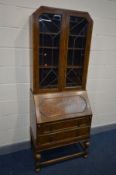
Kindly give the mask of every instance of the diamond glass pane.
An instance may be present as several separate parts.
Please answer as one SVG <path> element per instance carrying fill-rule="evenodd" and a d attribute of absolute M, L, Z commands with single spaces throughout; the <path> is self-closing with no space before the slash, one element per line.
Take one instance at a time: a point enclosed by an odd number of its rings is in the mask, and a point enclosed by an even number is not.
<path fill-rule="evenodd" d="M 40 68 L 39 73 L 40 85 L 39 83 L 40 88 L 56 88 L 58 83 L 58 78 L 57 73 L 58 75 L 58 69 L 54 68 L 49 68 L 51 69 L 47 68 Z"/>
<path fill-rule="evenodd" d="M 76 86 L 80 86 L 82 82 L 82 69 L 77 69 L 79 68 L 75 69 L 77 68 L 67 68 L 67 73 L 66 71 L 67 76 L 66 79 L 66 83 L 68 87 Z"/>

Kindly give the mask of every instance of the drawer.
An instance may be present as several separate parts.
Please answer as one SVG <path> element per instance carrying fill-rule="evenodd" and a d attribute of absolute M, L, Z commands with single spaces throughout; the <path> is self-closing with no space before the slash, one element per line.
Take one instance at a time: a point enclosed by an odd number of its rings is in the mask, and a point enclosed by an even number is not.
<path fill-rule="evenodd" d="M 90 131 L 90 127 L 84 127 L 82 128 L 76 128 L 78 129 L 72 128 L 71 130 L 67 130 L 61 131 L 55 133 L 40 135 L 38 135 L 38 140 L 40 145 L 49 143 L 51 144 L 57 142 L 66 141 L 64 140 L 69 140 L 69 141 L 78 138 L 76 139 L 80 138 L 80 139 L 84 137 L 85 136 L 87 136 L 88 138 Z"/>
<path fill-rule="evenodd" d="M 39 134 L 41 134 L 53 132 L 59 130 L 66 129 L 70 128 L 69 129 L 73 127 L 81 127 L 90 126 L 91 124 L 91 116 L 87 116 L 85 117 L 77 118 L 62 120 L 50 123 L 44 123 L 40 125 L 39 124 L 37 129 Z"/>

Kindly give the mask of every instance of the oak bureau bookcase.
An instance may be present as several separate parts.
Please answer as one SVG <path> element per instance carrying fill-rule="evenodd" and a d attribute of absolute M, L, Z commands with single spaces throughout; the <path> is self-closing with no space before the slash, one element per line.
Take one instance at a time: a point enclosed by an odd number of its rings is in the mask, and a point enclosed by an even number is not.
<path fill-rule="evenodd" d="M 32 148 L 33 148 L 35 160 L 36 171 L 40 171 L 40 166 L 51 163 L 60 161 L 79 156 L 87 157 L 90 137 L 90 133 L 92 114 L 86 90 L 87 68 L 88 70 L 89 55 L 93 22 L 90 16 L 87 12 L 83 12 L 70 10 L 60 9 L 42 6 L 34 12 L 31 18 L 31 23 L 32 47 L 33 53 L 31 61 L 31 80 L 30 103 L 30 128 Z M 81 149 L 82 150 L 71 155 L 67 155 L 44 161 L 42 161 L 41 153 L 44 151 L 67 146 L 74 144 L 80 145 Z"/>

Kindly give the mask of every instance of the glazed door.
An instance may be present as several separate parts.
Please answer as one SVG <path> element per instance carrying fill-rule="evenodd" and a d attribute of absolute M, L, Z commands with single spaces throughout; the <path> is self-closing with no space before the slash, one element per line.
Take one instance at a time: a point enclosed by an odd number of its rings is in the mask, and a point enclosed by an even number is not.
<path fill-rule="evenodd" d="M 67 47 L 66 65 L 65 68 L 65 88 L 69 89 L 72 88 L 80 89 L 82 88 L 84 72 L 84 67 L 86 51 L 87 36 L 88 28 L 88 22 L 86 18 L 85 17 L 69 15 L 67 20 L 68 20 L 68 32 L 67 40 L 68 38 Z"/>
<path fill-rule="evenodd" d="M 39 27 L 39 48 L 38 54 L 39 52 L 38 59 L 39 64 L 38 69 L 39 73 L 38 82 L 38 86 L 40 90 L 47 91 L 54 90 L 59 88 L 59 69 L 60 51 L 61 33 L 62 18 L 62 14 L 49 12 L 48 13 L 46 12 L 47 13 L 43 13 L 38 17 Z"/>

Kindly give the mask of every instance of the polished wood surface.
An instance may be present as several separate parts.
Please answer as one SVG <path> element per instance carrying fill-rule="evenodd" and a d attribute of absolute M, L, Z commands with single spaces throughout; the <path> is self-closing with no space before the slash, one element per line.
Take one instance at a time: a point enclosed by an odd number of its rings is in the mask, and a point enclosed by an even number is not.
<path fill-rule="evenodd" d="M 37 172 L 39 171 L 41 166 L 44 165 L 80 156 L 87 157 L 88 153 L 88 148 L 90 141 L 90 131 L 91 127 L 92 113 L 86 90 L 87 70 L 88 70 L 89 56 L 91 40 L 93 22 L 90 16 L 87 12 L 83 12 L 42 6 L 32 14 L 31 19 L 31 29 L 32 39 L 31 43 L 33 52 L 33 55 L 31 61 L 31 80 L 30 103 L 30 127 L 31 143 L 34 154 L 35 162 L 35 168 Z M 82 150 L 80 152 L 46 161 L 42 161 L 41 153 L 44 151 L 65 146 L 70 145 L 75 143 L 81 146 Z M 50 26 L 52 22 L 51 16 L 56 18 L 59 25 L 60 26 L 58 31 L 54 32 Z M 44 75 L 48 75 L 46 72 L 49 70 L 53 71 L 54 68 L 58 70 L 53 72 L 42 86 L 41 83 L 46 78 L 41 78 L 41 71 L 39 70 L 44 70 Z M 53 40 L 52 36 L 59 35 L 58 45 L 49 44 L 49 37 L 47 39 L 48 34 Z M 52 82 L 55 75 L 57 80 L 56 86 L 47 84 L 50 80 Z M 75 28 L 78 23 L 79 31 L 75 30 L 78 33 L 71 33 L 71 25 Z M 46 20 L 46 26 L 52 30 L 44 30 L 45 25 L 42 26 L 43 32 L 41 29 L 41 25 L 42 19 L 45 23 Z M 55 64 L 48 64 L 50 59 L 58 59 L 58 62 L 55 62 Z M 84 27 L 79 25 L 85 20 Z M 73 51 L 74 56 L 75 54 L 74 61 L 71 57 Z M 67 74 L 72 72 L 71 76 L 67 78 Z M 85 43 L 81 48 L 78 44 Z M 48 42 L 48 45 L 40 44 L 45 42 Z M 81 38 L 81 42 L 80 40 L 76 41 L 77 38 Z M 77 46 L 75 48 L 75 40 L 77 43 Z M 50 55 L 50 48 L 52 51 L 52 55 Z M 47 60 L 43 65 L 43 62 L 45 59 Z M 70 64 L 71 58 L 73 63 Z M 44 18 L 41 17 L 44 13 Z M 83 30 L 87 31 L 84 34 Z M 47 17 L 50 16 L 50 19 Z M 73 83 L 72 78 L 74 81 Z"/>
<path fill-rule="evenodd" d="M 53 117 L 57 116 L 73 114 L 77 113 L 81 113 L 85 111 L 86 109 L 86 105 L 87 105 L 85 100 L 82 96 L 78 95 L 76 96 L 68 96 L 64 97 L 48 98 L 44 99 L 40 104 L 40 113 L 41 113 L 47 117 Z"/>
<path fill-rule="evenodd" d="M 88 98 L 87 93 L 86 91 L 67 91 L 65 92 L 51 93 L 34 95 L 35 104 L 37 120 L 38 123 L 48 122 L 63 119 L 65 119 L 83 116 L 86 115 L 91 115 L 91 110 Z"/>

